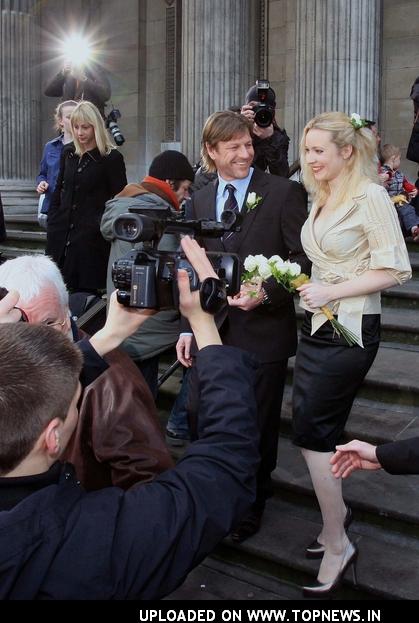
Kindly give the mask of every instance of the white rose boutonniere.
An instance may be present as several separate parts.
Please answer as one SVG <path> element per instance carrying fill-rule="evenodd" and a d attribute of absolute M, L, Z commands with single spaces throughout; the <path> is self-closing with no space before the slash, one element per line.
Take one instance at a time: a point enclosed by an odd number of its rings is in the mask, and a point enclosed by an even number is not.
<path fill-rule="evenodd" d="M 248 194 L 245 206 L 247 212 L 254 210 L 259 204 L 262 200 L 262 197 L 258 195 L 254 192 L 252 192 Z"/>

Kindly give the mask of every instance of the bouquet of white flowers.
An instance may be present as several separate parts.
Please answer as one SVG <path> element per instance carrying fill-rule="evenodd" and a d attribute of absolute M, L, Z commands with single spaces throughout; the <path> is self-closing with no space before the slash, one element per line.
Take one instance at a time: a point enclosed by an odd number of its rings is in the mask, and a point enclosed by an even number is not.
<path fill-rule="evenodd" d="M 301 268 L 299 264 L 284 260 L 276 254 L 269 259 L 262 255 L 250 255 L 245 258 L 244 264 L 245 272 L 242 277 L 242 283 L 248 287 L 248 292 L 250 296 L 256 296 L 263 282 L 272 277 L 286 289 L 289 293 L 294 293 L 298 287 L 310 281 L 309 277 L 305 274 L 301 272 Z M 337 321 L 329 307 L 325 305 L 319 308 L 330 322 L 337 334 L 345 339 L 350 347 L 357 343 L 357 339 L 354 334 Z M 251 287 L 256 287 L 256 290 L 252 290 Z"/>

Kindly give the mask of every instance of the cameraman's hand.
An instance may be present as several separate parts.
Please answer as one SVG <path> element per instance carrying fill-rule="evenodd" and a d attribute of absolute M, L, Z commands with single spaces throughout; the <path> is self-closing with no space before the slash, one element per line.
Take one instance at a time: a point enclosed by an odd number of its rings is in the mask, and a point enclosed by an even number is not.
<path fill-rule="evenodd" d="M 185 367 L 192 367 L 192 358 L 190 355 L 192 339 L 192 335 L 183 335 L 179 337 L 176 347 L 177 358 L 181 364 Z"/>
<path fill-rule="evenodd" d="M 18 302 L 19 298 L 19 292 L 12 290 L 2 299 L 0 301 L 0 323 L 12 323 L 19 322 L 22 316 L 21 310 L 15 308 L 15 306 Z"/>
<path fill-rule="evenodd" d="M 241 114 L 245 117 L 251 121 L 254 121 L 255 114 L 253 108 L 257 105 L 257 101 L 252 101 L 247 104 L 243 105 L 241 109 Z"/>
<path fill-rule="evenodd" d="M 274 129 L 273 124 L 271 124 L 267 127 L 263 128 L 259 126 L 255 123 L 253 129 L 253 134 L 262 140 L 268 139 L 269 138 L 273 135 L 274 131 Z"/>
<path fill-rule="evenodd" d="M 191 292 L 188 273 L 184 270 L 178 270 L 178 283 L 180 299 L 180 310 L 183 316 L 187 318 L 194 333 L 197 344 L 199 349 L 212 344 L 222 344 L 216 327 L 213 316 L 202 310 L 198 291 Z M 197 242 L 188 236 L 184 236 L 181 241 L 182 248 L 187 258 L 197 273 L 201 282 L 208 277 L 213 277 L 218 278 L 203 249 L 199 246 Z"/>
<path fill-rule="evenodd" d="M 66 60 L 64 63 L 62 71 L 63 75 L 65 76 L 71 72 L 72 68 L 72 63 L 70 60 Z"/>
<path fill-rule="evenodd" d="M 119 346 L 122 342 L 139 328 L 148 317 L 155 314 L 157 310 L 149 309 L 137 309 L 124 306 L 118 303 L 116 291 L 111 294 L 106 322 L 103 328 L 96 333 L 89 341 L 98 354 L 102 356 Z"/>

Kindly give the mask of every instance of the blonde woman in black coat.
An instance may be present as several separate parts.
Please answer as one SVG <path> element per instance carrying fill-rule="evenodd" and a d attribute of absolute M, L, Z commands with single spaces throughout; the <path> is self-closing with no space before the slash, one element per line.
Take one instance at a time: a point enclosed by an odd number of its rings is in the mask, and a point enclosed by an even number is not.
<path fill-rule="evenodd" d="M 100 232 L 100 224 L 106 201 L 114 197 L 127 183 L 124 159 L 112 143 L 105 127 L 104 122 L 96 106 L 87 101 L 82 101 L 75 108 L 71 117 L 71 125 L 74 141 L 64 148 L 56 187 L 48 215 L 46 253 L 58 264 L 68 288 L 72 291 L 97 291 L 106 288 L 106 274 L 110 245 L 103 238 Z"/>

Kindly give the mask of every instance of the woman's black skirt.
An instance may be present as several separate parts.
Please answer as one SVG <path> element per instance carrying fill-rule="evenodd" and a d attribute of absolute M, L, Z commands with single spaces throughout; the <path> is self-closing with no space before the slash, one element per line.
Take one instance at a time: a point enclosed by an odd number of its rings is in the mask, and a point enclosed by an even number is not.
<path fill-rule="evenodd" d="M 294 372 L 293 393 L 293 412 L 294 444 L 314 451 L 325 452 L 334 451 L 342 434 L 356 394 L 375 358 L 378 349 L 380 336 L 380 314 L 363 315 L 362 334 L 364 349 L 357 345 L 350 347 L 343 338 L 336 335 L 330 322 L 327 322 L 311 337 L 311 314 L 306 312 L 297 353 Z"/>

